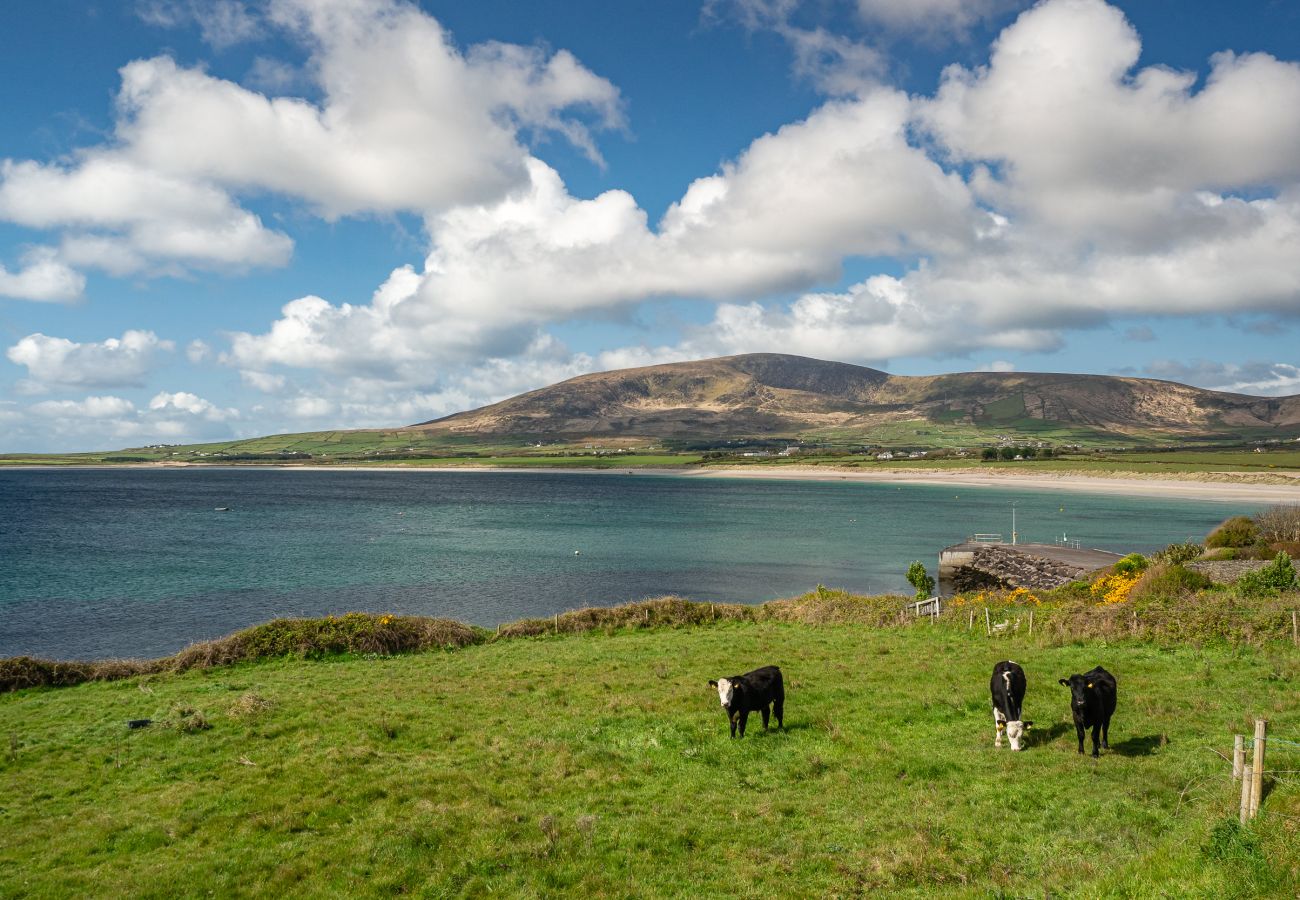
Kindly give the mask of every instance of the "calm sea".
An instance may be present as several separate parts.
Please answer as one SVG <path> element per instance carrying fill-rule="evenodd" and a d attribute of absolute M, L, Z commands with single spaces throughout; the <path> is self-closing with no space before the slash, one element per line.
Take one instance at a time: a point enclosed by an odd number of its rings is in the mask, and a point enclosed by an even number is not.
<path fill-rule="evenodd" d="M 913 558 L 934 566 L 938 550 L 976 531 L 1009 533 L 1014 500 L 1021 540 L 1078 539 L 1091 548 L 1146 551 L 1202 534 L 1236 508 L 1218 503 L 1051 492 L 832 482 L 752 481 L 647 474 L 359 472 L 252 469 L 118 470 L 0 470 L 0 657 L 26 653 L 59 659 L 159 655 L 281 615 L 315 616 L 359 610 L 444 616 L 482 625 L 670 593 L 707 601 L 754 602 L 802 593 L 819 583 L 864 592 L 906 591 L 903 573 Z"/>

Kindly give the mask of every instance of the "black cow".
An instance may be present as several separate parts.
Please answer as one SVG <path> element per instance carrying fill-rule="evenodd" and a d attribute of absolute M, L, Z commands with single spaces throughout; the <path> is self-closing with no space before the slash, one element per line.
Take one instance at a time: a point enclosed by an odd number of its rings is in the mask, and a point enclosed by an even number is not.
<path fill-rule="evenodd" d="M 747 673 L 708 681 L 710 686 L 716 687 L 723 710 L 727 713 L 732 737 L 736 737 L 738 727 L 739 735 L 743 739 L 749 712 L 761 711 L 764 729 L 769 725 L 769 705 L 775 716 L 779 727 L 783 729 L 783 715 L 784 691 L 782 673 L 777 666 L 766 666 Z"/>
<path fill-rule="evenodd" d="M 1005 729 L 1012 751 L 1023 750 L 1022 742 L 1025 734 L 1032 722 L 1022 721 L 1021 714 L 1027 682 L 1023 668 L 1013 661 L 1002 661 L 995 664 L 990 683 L 995 729 L 995 746 L 1000 748 L 1002 744 L 1002 734 Z"/>
<path fill-rule="evenodd" d="M 1084 753 L 1084 735 L 1086 729 L 1092 728 L 1093 758 L 1099 757 L 1099 747 L 1109 749 L 1108 740 L 1109 725 L 1117 704 L 1117 682 L 1113 675 L 1099 666 L 1082 675 L 1076 674 L 1066 679 L 1059 679 L 1060 684 L 1069 688 L 1071 692 L 1071 709 L 1078 739 L 1078 753 Z"/>

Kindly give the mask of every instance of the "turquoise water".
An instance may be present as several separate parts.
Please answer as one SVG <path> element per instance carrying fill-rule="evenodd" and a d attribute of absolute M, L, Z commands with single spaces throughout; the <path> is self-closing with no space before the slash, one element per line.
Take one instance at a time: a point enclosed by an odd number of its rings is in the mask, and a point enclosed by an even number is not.
<path fill-rule="evenodd" d="M 0 657 L 27 653 L 63 659 L 158 655 L 274 617 L 365 610 L 445 616 L 484 625 L 673 592 L 707 602 L 757 602 L 804 592 L 819 583 L 860 592 L 910 591 L 902 575 L 913 558 L 934 567 L 938 550 L 975 532 L 1010 532 L 1010 504 L 1015 501 L 1021 541 L 1050 541 L 1064 534 L 1090 548 L 1145 551 L 1204 534 L 1227 514 L 1250 509 L 1228 504 L 1059 492 L 837 482 L 756 481 L 647 474 L 342 471 L 247 469 L 121 470 L 0 470 Z"/>

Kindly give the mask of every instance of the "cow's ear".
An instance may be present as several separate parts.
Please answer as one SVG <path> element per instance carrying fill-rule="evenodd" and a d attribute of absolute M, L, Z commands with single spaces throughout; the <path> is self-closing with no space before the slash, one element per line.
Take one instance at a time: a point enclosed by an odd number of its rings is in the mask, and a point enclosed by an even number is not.
<path fill-rule="evenodd" d="M 1058 680 L 1059 684 L 1069 687 L 1069 680 L 1062 678 Z"/>
<path fill-rule="evenodd" d="M 1027 730 L 1033 725 L 1033 720 L 1028 720 L 1022 722 L 1023 727 Z"/>
<path fill-rule="evenodd" d="M 718 685 L 717 681 L 712 679 L 708 681 L 708 685 L 716 688 Z"/>

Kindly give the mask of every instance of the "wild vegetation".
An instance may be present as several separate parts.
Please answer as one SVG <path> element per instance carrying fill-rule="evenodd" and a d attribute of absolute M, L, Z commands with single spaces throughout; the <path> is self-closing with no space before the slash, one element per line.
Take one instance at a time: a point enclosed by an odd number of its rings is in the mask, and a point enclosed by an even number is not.
<path fill-rule="evenodd" d="M 959 596 L 936 618 L 910 616 L 903 597 L 862 597 L 820 586 L 804 596 L 757 606 L 699 603 L 672 597 L 519 622 L 490 631 L 439 620 L 369 614 L 273 622 L 151 662 L 63 663 L 0 661 L 1 781 L 0 896 L 209 893 L 664 896 L 1150 896 L 1294 896 L 1300 889 L 1300 788 L 1283 774 L 1269 780 L 1262 815 L 1244 828 L 1235 821 L 1237 789 L 1221 756 L 1258 715 L 1270 719 L 1270 734 L 1300 742 L 1300 651 L 1293 644 L 1291 613 L 1300 603 L 1289 558 L 1278 554 L 1257 579 L 1217 585 L 1187 567 L 1193 550 L 1182 544 L 1147 559 L 1137 556 L 1055 591 L 1000 590 Z M 781 664 L 787 678 L 787 728 L 731 741 L 707 680 L 768 663 Z M 1097 763 L 1076 755 L 1067 702 L 1055 680 L 1100 663 L 1119 677 L 1120 700 L 1109 751 Z M 1036 722 L 1025 753 L 994 750 L 987 684 L 994 660 L 1018 660 L 1030 675 L 1025 715 Z M 1300 769 L 1300 754 L 1278 742 L 1271 769 Z M 1115 577 L 1132 583 L 1112 602 L 1094 588 Z"/>
<path fill-rule="evenodd" d="M 1288 896 L 1300 889 L 1299 790 L 1282 781 L 1272 785 L 1261 817 L 1245 829 L 1235 825 L 1236 790 L 1219 756 L 1255 714 L 1269 717 L 1274 735 L 1300 736 L 1300 656 L 1274 641 L 1167 645 L 1129 638 L 1079 641 L 1044 623 L 990 638 L 958 616 L 888 629 L 746 617 L 673 604 L 662 609 L 701 616 L 696 625 L 648 626 L 629 608 L 620 623 L 397 657 L 347 654 L 316 663 L 289 659 L 0 696 L 4 839 L 0 844 L 0 895 L 349 894 L 663 896 L 853 896 L 880 891 L 900 896 Z M 730 740 L 707 679 L 769 661 L 782 665 L 787 677 L 787 729 Z M 1066 701 L 1054 680 L 1099 663 L 1118 674 L 1121 694 L 1109 752 L 1095 763 L 1076 754 Z M 993 661 L 1010 657 L 1030 673 L 1025 713 L 1036 721 L 1027 752 L 994 751 L 987 683 Z M 827 590 L 802 605 L 846 609 L 854 602 Z M 132 731 L 124 723 L 141 717 L 156 724 Z"/>

